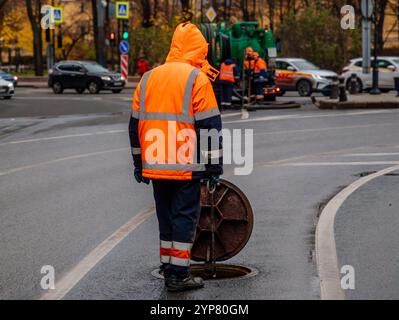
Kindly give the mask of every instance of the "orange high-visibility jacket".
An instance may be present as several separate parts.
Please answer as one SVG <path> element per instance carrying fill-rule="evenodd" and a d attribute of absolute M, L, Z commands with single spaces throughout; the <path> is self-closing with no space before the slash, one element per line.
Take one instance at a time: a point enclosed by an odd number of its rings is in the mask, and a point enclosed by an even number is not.
<path fill-rule="evenodd" d="M 254 60 L 245 59 L 244 64 L 244 68 L 245 70 L 252 69 L 250 70 L 254 69 Z"/>
<path fill-rule="evenodd" d="M 266 61 L 261 58 L 257 58 L 254 63 L 254 72 L 256 73 L 260 73 L 262 70 L 267 71 L 267 65 Z"/>
<path fill-rule="evenodd" d="M 222 158 L 221 138 L 216 150 L 197 150 L 199 129 L 216 129 L 219 133 L 221 129 L 221 119 L 213 89 L 211 84 L 205 73 L 201 72 L 201 67 L 207 63 L 206 58 L 208 50 L 208 44 L 196 26 L 190 23 L 183 23 L 178 26 L 173 37 L 169 54 L 164 64 L 144 74 L 135 92 L 132 107 L 132 117 L 130 125 L 130 133 L 132 150 L 135 166 L 143 166 L 143 176 L 152 179 L 190 180 L 196 178 L 204 178 L 208 172 L 222 174 L 221 161 L 216 165 L 199 162 L 198 154 L 206 153 L 205 158 Z"/>

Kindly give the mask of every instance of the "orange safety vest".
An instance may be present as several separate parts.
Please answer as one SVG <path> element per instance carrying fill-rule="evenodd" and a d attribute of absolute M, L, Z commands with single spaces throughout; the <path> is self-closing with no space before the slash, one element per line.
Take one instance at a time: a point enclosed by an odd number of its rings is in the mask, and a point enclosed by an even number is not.
<path fill-rule="evenodd" d="M 197 139 L 194 126 L 195 122 L 213 117 L 220 114 L 211 84 L 205 73 L 200 70 L 200 66 L 204 64 L 208 45 L 199 30 L 193 25 L 182 24 L 177 29 L 173 38 L 170 52 L 165 64 L 147 72 L 143 76 L 135 92 L 132 108 L 132 117 L 139 120 L 138 131 L 140 147 L 133 151 L 136 155 L 141 154 L 143 172 L 143 176 L 152 179 L 185 180 L 191 180 L 194 172 L 206 172 L 205 164 L 197 163 L 196 153 Z M 183 46 L 187 50 L 181 50 Z"/>
<path fill-rule="evenodd" d="M 234 70 L 235 64 L 232 64 L 228 65 L 224 63 L 221 64 L 219 79 L 223 81 L 226 81 L 234 83 L 235 81 L 234 74 Z"/>
<path fill-rule="evenodd" d="M 267 70 L 267 63 L 261 58 L 257 58 L 259 59 L 255 60 L 254 72 L 257 73 L 258 73 L 262 70 L 268 71 Z"/>

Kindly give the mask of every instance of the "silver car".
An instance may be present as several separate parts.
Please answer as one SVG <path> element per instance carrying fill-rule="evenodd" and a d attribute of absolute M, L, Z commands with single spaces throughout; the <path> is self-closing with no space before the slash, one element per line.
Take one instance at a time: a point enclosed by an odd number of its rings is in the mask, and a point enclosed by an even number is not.
<path fill-rule="evenodd" d="M 382 92 L 388 92 L 395 89 L 394 78 L 399 77 L 399 57 L 377 57 L 377 64 L 379 72 L 379 87 Z M 345 77 L 345 82 L 349 90 L 350 83 L 350 78 L 352 74 L 356 75 L 357 83 L 357 91 L 360 92 L 364 90 L 368 90 L 372 88 L 372 69 L 370 69 L 370 72 L 366 74 L 363 73 L 362 66 L 362 58 L 358 58 L 350 61 L 350 63 L 344 68 L 342 72 L 342 76 Z M 374 66 L 374 58 L 372 61 L 372 66 Z"/>
<path fill-rule="evenodd" d="M 7 81 L 0 78 L 0 97 L 2 97 L 5 99 L 10 99 L 14 94 L 14 86 L 12 82 Z"/>
<path fill-rule="evenodd" d="M 324 95 L 328 96 L 334 83 L 338 81 L 338 76 L 335 72 L 327 70 L 322 70 L 310 62 L 304 59 L 286 58 L 278 58 L 276 61 L 276 81 L 277 85 L 281 90 L 283 95 L 287 91 L 297 91 L 302 96 L 311 96 L 313 92 L 320 92 Z"/>

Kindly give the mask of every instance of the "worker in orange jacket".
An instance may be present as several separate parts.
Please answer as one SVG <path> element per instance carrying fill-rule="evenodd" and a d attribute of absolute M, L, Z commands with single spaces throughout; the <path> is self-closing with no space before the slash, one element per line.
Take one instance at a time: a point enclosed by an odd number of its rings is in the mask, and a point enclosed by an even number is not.
<path fill-rule="evenodd" d="M 267 67 L 268 69 L 267 64 L 265 60 L 263 60 L 257 52 L 253 52 L 252 57 L 253 57 L 254 67 L 254 77 L 253 75 L 254 80 L 256 99 L 258 101 L 260 101 L 264 99 L 264 89 L 268 76 Z"/>
<path fill-rule="evenodd" d="M 219 111 L 211 83 L 208 78 L 215 79 L 219 71 L 212 68 L 207 61 L 208 45 L 204 37 L 195 25 L 188 22 L 179 25 L 175 30 L 166 63 L 144 74 L 135 92 L 132 107 L 132 114 L 129 125 L 129 132 L 135 169 L 134 174 L 137 182 L 152 183 L 160 232 L 160 249 L 161 269 L 165 278 L 165 285 L 169 291 L 179 291 L 199 288 L 203 287 L 203 279 L 194 277 L 189 272 L 191 252 L 200 213 L 200 179 L 208 179 L 210 189 L 215 187 L 222 172 L 222 139 L 220 135 L 222 125 Z M 216 143 L 208 143 L 208 132 L 217 132 Z"/>
<path fill-rule="evenodd" d="M 221 109 L 226 108 L 231 108 L 232 104 L 232 100 L 233 90 L 234 85 L 239 79 L 239 75 L 237 66 L 232 59 L 226 59 L 221 65 L 220 69 L 219 80 L 221 107 Z"/>
<path fill-rule="evenodd" d="M 253 69 L 254 65 L 253 59 L 253 55 L 252 57 L 254 51 L 252 47 L 249 47 L 245 49 L 244 67 L 244 71 L 248 71 Z"/>

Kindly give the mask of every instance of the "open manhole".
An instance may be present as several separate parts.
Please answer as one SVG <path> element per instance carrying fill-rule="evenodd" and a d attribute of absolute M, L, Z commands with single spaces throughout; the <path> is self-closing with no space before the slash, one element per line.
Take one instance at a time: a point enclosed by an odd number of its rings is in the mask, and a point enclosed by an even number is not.
<path fill-rule="evenodd" d="M 224 264 L 216 264 L 214 270 L 212 264 L 192 264 L 190 270 L 193 276 L 202 278 L 205 280 L 213 280 L 236 279 L 245 279 L 254 276 L 258 274 L 257 270 L 253 268 L 243 266 Z M 160 279 L 164 278 L 162 274 L 160 274 L 160 269 L 157 269 L 152 272 L 153 276 Z"/>
<path fill-rule="evenodd" d="M 191 259 L 197 263 L 191 265 L 191 272 L 194 276 L 198 276 L 206 280 L 241 279 L 254 276 L 259 272 L 252 268 L 238 265 L 222 264 L 220 262 L 225 261 L 235 256 L 245 247 L 252 233 L 254 221 L 254 217 L 251 205 L 248 199 L 242 191 L 235 185 L 225 180 L 221 179 L 214 193 L 210 194 L 205 183 L 201 185 L 201 213 L 191 254 Z M 158 278 L 163 278 L 159 269 L 152 271 L 152 275 Z"/>

